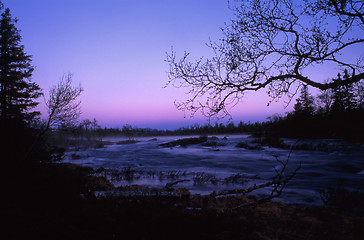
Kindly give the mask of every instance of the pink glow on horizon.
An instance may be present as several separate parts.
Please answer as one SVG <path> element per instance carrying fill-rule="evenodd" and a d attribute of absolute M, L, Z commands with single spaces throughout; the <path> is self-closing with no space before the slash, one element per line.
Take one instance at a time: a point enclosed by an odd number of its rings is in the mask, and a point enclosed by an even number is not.
<path fill-rule="evenodd" d="M 193 58 L 206 57 L 211 55 L 211 50 L 205 45 L 209 40 L 218 41 L 221 36 L 220 28 L 233 17 L 226 0 L 183 0 L 167 1 L 159 0 L 153 1 L 145 0 L 105 1 L 87 0 L 89 1 L 73 0 L 52 1 L 42 0 L 33 1 L 25 0 L 4 0 L 5 7 L 9 7 L 13 16 L 19 18 L 18 27 L 21 31 L 26 53 L 33 55 L 33 64 L 36 68 L 32 79 L 43 88 L 45 93 L 54 85 L 64 73 L 70 72 L 74 74 L 73 80 L 76 85 L 80 83 L 84 89 L 81 97 L 82 103 L 82 118 L 97 119 L 101 126 L 121 127 L 124 123 L 141 127 L 176 128 L 195 123 L 207 123 L 207 119 L 198 115 L 193 119 L 175 108 L 174 101 L 184 101 L 189 97 L 186 93 L 187 89 L 163 88 L 168 80 L 167 74 L 168 66 L 164 61 L 172 46 L 177 53 L 190 52 Z M 278 113 L 284 113 L 283 103 L 275 103 L 267 109 L 266 105 L 268 100 L 264 91 L 248 95 L 230 111 L 234 122 L 263 121 L 268 116 Z M 44 113 L 44 105 L 39 106 Z"/>

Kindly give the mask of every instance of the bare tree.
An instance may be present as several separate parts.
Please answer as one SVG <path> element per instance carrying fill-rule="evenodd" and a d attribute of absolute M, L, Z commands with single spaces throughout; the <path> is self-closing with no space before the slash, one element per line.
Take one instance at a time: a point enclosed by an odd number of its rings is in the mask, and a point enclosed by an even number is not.
<path fill-rule="evenodd" d="M 339 86 L 361 81 L 364 77 L 363 53 L 364 33 L 364 2 L 357 0 L 303 0 L 299 1 L 287 0 L 247 0 L 243 1 L 235 1 L 236 6 L 230 6 L 235 14 L 235 19 L 223 28 L 223 37 L 219 43 L 210 42 L 208 45 L 213 52 L 213 57 L 209 59 L 200 58 L 196 61 L 191 61 L 187 52 L 179 59 L 173 49 L 166 60 L 169 64 L 169 81 L 167 85 L 172 85 L 176 87 L 187 87 L 192 97 L 183 103 L 175 103 L 179 109 L 191 111 L 193 115 L 197 110 L 209 117 L 220 117 L 228 115 L 227 106 L 239 102 L 246 92 L 266 89 L 271 101 L 279 99 L 283 96 L 293 97 L 301 86 L 306 85 L 323 90 L 335 88 Z M 345 81 L 337 82 L 318 78 L 316 72 L 328 68 L 335 72 L 339 70 L 348 69 L 349 76 Z M 346 51 L 356 46 L 356 51 L 352 51 L 350 56 L 345 55 Z"/>
<path fill-rule="evenodd" d="M 39 141 L 47 132 L 51 126 L 55 126 L 65 124 L 69 124 L 76 120 L 79 116 L 81 112 L 80 107 L 81 102 L 77 100 L 83 90 L 81 86 L 75 87 L 72 86 L 72 73 L 63 75 L 57 85 L 53 86 L 50 90 L 48 100 L 46 100 L 46 105 L 48 113 L 48 117 L 46 121 L 45 126 L 42 126 L 42 129 L 36 137 L 29 148 L 25 156 L 25 160 L 31 155 Z"/>
<path fill-rule="evenodd" d="M 48 119 L 46 124 L 45 131 L 47 131 L 51 126 L 55 126 L 64 124 L 68 124 L 72 123 L 78 118 L 81 113 L 80 108 L 81 101 L 77 100 L 83 90 L 81 86 L 75 87 L 72 86 L 72 73 L 63 75 L 57 85 L 53 86 L 50 90 L 48 100 L 46 100 L 46 104 L 48 112 Z"/>
<path fill-rule="evenodd" d="M 355 18 L 356 24 L 364 24 L 363 0 L 317 0 L 312 6 L 311 4 L 312 10 L 317 12 L 323 10 L 325 11 L 325 13 L 333 16 L 337 16 L 341 22 L 349 24 L 351 24 L 352 19 Z"/>

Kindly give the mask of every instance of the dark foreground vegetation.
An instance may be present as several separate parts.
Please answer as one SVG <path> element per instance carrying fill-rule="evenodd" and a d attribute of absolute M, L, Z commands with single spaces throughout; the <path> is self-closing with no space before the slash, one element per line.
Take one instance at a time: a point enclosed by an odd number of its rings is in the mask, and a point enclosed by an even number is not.
<path fill-rule="evenodd" d="M 140 195 L 124 197 L 111 194 L 96 198 L 94 190 L 112 190 L 112 185 L 103 178 L 98 178 L 90 175 L 91 169 L 70 164 L 46 164 L 34 169 L 20 173 L 23 177 L 13 176 L 14 183 L 6 186 L 4 198 L 6 203 L 2 205 L 2 216 L 6 223 L 7 239 L 21 239 L 33 237 L 39 239 L 361 239 L 364 233 L 364 217 L 332 208 L 317 208 L 307 209 L 289 206 L 279 203 L 267 203 L 232 209 L 244 203 L 254 201 L 254 197 L 237 197 L 191 196 L 186 193 L 179 195 L 146 196 Z"/>

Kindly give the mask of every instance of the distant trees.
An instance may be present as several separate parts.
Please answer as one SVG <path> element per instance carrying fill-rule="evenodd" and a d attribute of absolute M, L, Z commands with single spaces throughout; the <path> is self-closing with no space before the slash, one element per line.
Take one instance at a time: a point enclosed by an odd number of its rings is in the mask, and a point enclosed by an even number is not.
<path fill-rule="evenodd" d="M 358 82 L 364 78 L 364 67 L 362 59 L 364 38 L 364 2 L 353 0 L 307 0 L 297 1 L 289 0 L 285 1 L 277 0 L 246 0 L 230 2 L 237 5 L 231 7 L 235 14 L 235 19 L 223 28 L 223 39 L 217 43 L 211 42 L 208 46 L 212 49 L 213 57 L 205 60 L 201 58 L 195 62 L 190 61 L 188 52 L 178 59 L 175 52 L 168 54 L 166 60 L 169 64 L 169 80 L 168 84 L 177 87 L 188 87 L 191 98 L 184 102 L 177 104 L 177 108 L 189 111 L 193 113 L 200 111 L 208 117 L 222 117 L 228 115 L 227 106 L 239 102 L 246 92 L 265 89 L 272 100 L 277 99 L 285 95 L 292 98 L 301 86 L 305 85 L 322 90 L 334 89 Z M 347 69 L 347 76 L 340 81 L 326 81 L 317 77 L 316 70 L 324 69 Z M 346 51 L 356 46 L 356 52 L 351 51 L 351 56 L 345 56 Z"/>
<path fill-rule="evenodd" d="M 304 85 L 301 90 L 301 94 L 300 97 L 296 99 L 296 103 L 294 106 L 294 113 L 304 118 L 304 117 L 308 117 L 313 115 L 315 110 L 314 102 L 314 98 L 312 97 L 308 91 L 308 89 L 307 85 Z"/>
<path fill-rule="evenodd" d="M 88 119 L 85 119 L 80 122 L 76 128 L 78 133 L 81 137 L 86 136 L 87 139 L 90 140 L 96 136 L 100 129 L 100 127 L 95 117 L 92 121 Z"/>
<path fill-rule="evenodd" d="M 364 81 L 355 83 L 342 85 L 334 89 L 330 89 L 323 91 L 315 98 L 309 92 L 306 86 L 302 88 L 300 97 L 296 101 L 293 112 L 288 113 L 286 117 L 280 121 L 281 126 L 276 130 L 283 135 L 298 137 L 334 137 L 345 138 L 353 140 L 363 140 L 364 132 L 362 127 L 362 123 L 364 119 L 364 109 L 362 101 L 362 90 L 364 86 Z M 347 72 L 345 69 L 343 75 L 338 74 L 336 78 L 332 82 L 343 81 L 347 78 Z"/>
<path fill-rule="evenodd" d="M 220 123 L 202 125 L 194 125 L 182 128 L 169 132 L 170 135 L 205 135 L 222 134 L 245 133 L 250 133 L 254 135 L 268 138 L 273 137 L 312 138 L 343 138 L 349 140 L 360 141 L 364 141 L 364 128 L 361 126 L 364 119 L 364 109 L 363 98 L 364 80 L 354 83 L 340 86 L 334 89 L 330 89 L 323 91 L 316 96 L 310 93 L 308 85 L 303 85 L 294 105 L 294 110 L 284 115 L 276 115 L 269 117 L 267 121 L 263 122 L 248 123 L 240 122 L 236 125 L 232 122 L 225 124 Z M 338 74 L 332 81 L 344 81 L 347 71 L 344 70 L 342 74 Z"/>
<path fill-rule="evenodd" d="M 121 132 L 130 140 L 133 140 L 136 132 L 131 125 L 127 124 L 125 124 L 122 128 Z"/>
<path fill-rule="evenodd" d="M 344 85 L 336 88 L 323 91 L 318 97 L 318 101 L 320 105 L 319 111 L 323 111 L 327 114 L 341 114 L 344 112 L 352 111 L 356 111 L 364 109 L 364 103 L 363 99 L 364 91 L 364 84 L 362 80 L 360 82 Z M 335 79 L 333 79 L 334 82 L 338 82 L 345 81 L 349 75 L 346 69 L 341 76 L 340 72 Z"/>
<path fill-rule="evenodd" d="M 354 88 L 353 84 L 349 84 L 351 85 L 343 85 L 338 87 L 334 89 L 333 90 L 332 98 L 331 113 L 335 114 L 339 114 L 353 109 L 356 108 L 357 103 L 354 94 Z M 339 73 L 337 79 L 333 80 L 336 82 L 342 82 L 346 80 L 349 76 L 348 77 L 348 73 L 345 69 L 344 75 L 342 77 Z"/>

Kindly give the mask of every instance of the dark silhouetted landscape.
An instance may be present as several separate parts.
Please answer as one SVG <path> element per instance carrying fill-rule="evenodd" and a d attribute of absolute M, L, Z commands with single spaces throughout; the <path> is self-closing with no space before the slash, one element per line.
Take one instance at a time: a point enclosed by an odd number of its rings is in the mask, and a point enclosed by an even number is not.
<path fill-rule="evenodd" d="M 3 186 L 1 212 L 4 224 L 2 239 L 248 239 L 362 239 L 364 235 L 364 80 L 362 52 L 363 47 L 364 5 L 363 1 L 317 0 L 302 1 L 299 6 L 293 1 L 227 1 L 235 18 L 222 29 L 223 37 L 220 41 L 207 44 L 214 52 L 213 58 L 193 61 L 187 51 L 180 59 L 174 51 L 168 53 L 165 62 L 169 65 L 167 85 L 188 90 L 188 99 L 174 104 L 185 113 L 200 114 L 207 119 L 205 124 L 198 123 L 174 129 L 140 128 L 127 123 L 120 127 L 100 126 L 98 119 L 81 119 L 83 86 L 74 84 L 74 74 L 62 74 L 58 82 L 45 92 L 32 77 L 36 67 L 32 65 L 33 56 L 26 54 L 17 20 L 6 5 L 0 2 L 0 122 Z M 263 121 L 234 123 L 229 111 L 249 93 L 265 89 L 270 99 L 268 105 L 285 97 L 293 107 L 292 111 L 274 115 Z M 324 64 L 335 65 L 335 77 L 320 79 L 310 71 L 315 67 L 316 72 Z M 355 46 L 362 57 L 345 57 L 345 49 Z M 43 113 L 40 104 L 46 109 Z"/>

